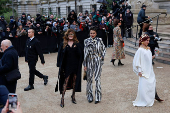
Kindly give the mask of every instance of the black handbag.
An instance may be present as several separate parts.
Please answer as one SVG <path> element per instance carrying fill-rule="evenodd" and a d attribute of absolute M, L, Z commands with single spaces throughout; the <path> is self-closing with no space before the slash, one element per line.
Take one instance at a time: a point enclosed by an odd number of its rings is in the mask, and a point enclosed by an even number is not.
<path fill-rule="evenodd" d="M 9 72 L 5 75 L 7 82 L 11 82 L 16 81 L 21 78 L 21 72 L 20 74 L 19 69 L 15 69 Z"/>
<path fill-rule="evenodd" d="M 87 80 L 87 71 L 84 71 L 83 80 Z"/>

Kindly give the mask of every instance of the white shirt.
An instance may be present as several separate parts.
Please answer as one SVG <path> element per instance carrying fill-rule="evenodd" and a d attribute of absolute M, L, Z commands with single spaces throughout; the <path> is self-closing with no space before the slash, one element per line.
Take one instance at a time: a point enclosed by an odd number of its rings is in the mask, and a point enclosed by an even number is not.
<path fill-rule="evenodd" d="M 31 39 L 30 37 L 30 41 L 34 38 L 33 36 Z"/>

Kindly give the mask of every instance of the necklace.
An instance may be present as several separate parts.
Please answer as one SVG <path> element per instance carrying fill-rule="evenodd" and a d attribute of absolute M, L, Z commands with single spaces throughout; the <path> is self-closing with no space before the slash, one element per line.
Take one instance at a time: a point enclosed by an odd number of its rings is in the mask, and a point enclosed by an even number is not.
<path fill-rule="evenodd" d="M 141 47 L 147 50 L 149 49 L 149 47 L 142 44 Z"/>

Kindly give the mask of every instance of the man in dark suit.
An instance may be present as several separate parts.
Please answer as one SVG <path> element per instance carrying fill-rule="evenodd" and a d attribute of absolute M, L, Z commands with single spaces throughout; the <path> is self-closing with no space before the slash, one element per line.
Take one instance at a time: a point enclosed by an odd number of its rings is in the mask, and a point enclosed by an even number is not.
<path fill-rule="evenodd" d="M 41 62 L 44 66 L 45 63 L 44 58 L 39 42 L 34 36 L 34 31 L 33 29 L 29 29 L 28 32 L 28 37 L 31 37 L 27 40 L 26 45 L 26 50 L 25 61 L 28 63 L 30 76 L 29 77 L 29 83 L 28 87 L 25 88 L 24 91 L 28 91 L 32 89 L 34 89 L 33 83 L 34 85 L 34 78 L 36 74 L 39 78 L 43 78 L 44 82 L 44 85 L 46 85 L 48 81 L 48 76 L 46 76 L 42 74 L 38 71 L 36 69 L 36 64 L 38 60 L 38 56 L 40 57 L 41 61 Z"/>
<path fill-rule="evenodd" d="M 12 45 L 11 41 L 6 39 L 7 40 L 3 40 L 1 43 L 1 49 L 0 51 L 3 52 L 4 52 L 2 57 L 0 61 L 0 85 L 5 85 L 10 93 L 15 93 L 16 89 L 17 81 L 15 81 L 8 83 L 10 82 L 7 82 L 5 75 L 9 72 L 15 69 L 18 69 L 18 54 L 17 52 Z"/>

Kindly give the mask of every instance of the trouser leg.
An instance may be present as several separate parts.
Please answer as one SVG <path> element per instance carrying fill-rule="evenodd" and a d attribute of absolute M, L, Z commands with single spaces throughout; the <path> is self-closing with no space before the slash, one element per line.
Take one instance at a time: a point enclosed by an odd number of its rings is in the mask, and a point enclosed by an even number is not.
<path fill-rule="evenodd" d="M 18 81 L 15 81 L 11 83 L 7 83 L 7 85 L 6 86 L 10 94 L 11 93 L 15 93 L 16 92 L 17 82 Z"/>
<path fill-rule="evenodd" d="M 139 37 L 140 38 L 142 34 L 143 24 L 140 24 L 140 28 Z"/>
<path fill-rule="evenodd" d="M 35 72 L 36 68 L 35 70 L 36 62 L 37 61 L 30 61 L 32 62 L 28 62 L 29 68 L 29 74 L 30 72 L 29 79 L 29 85 L 33 85 L 34 84 Z"/>
<path fill-rule="evenodd" d="M 36 75 L 41 78 L 45 77 L 44 76 L 44 75 L 40 73 L 40 72 L 36 70 L 36 63 L 38 62 L 34 61 L 30 61 L 32 62 L 28 62 L 29 68 L 29 74 L 30 72 L 29 81 L 29 85 L 33 85 L 34 84 L 34 80 L 35 76 Z"/>
<path fill-rule="evenodd" d="M 101 95 L 102 97 L 101 88 L 101 81 L 100 80 L 101 72 L 102 68 L 101 70 L 101 64 L 99 59 L 97 63 L 96 61 L 95 68 L 95 76 L 94 74 L 96 86 L 95 93 L 95 101 L 101 101 Z"/>
<path fill-rule="evenodd" d="M 87 86 L 86 90 L 87 100 L 89 101 L 93 101 L 93 93 L 92 92 L 93 88 L 92 84 L 93 78 L 93 73 L 92 69 L 88 69 L 87 72 Z"/>

